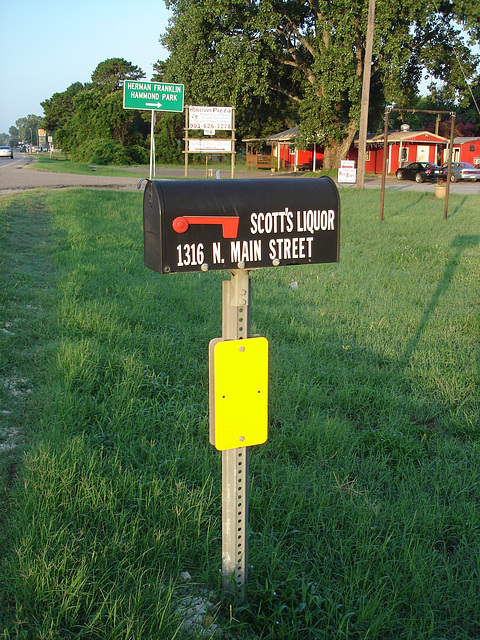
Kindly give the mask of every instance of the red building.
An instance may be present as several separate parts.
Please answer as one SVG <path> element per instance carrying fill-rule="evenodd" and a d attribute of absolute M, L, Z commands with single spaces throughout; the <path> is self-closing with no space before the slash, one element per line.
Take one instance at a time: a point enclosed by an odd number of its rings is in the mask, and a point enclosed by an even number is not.
<path fill-rule="evenodd" d="M 262 138 L 242 139 L 246 144 L 246 166 L 259 168 L 284 169 L 296 171 L 301 170 L 315 170 L 322 168 L 324 155 L 322 147 L 310 143 L 304 151 L 295 147 L 299 134 L 298 128 L 294 127 L 285 131 Z"/>
<path fill-rule="evenodd" d="M 417 131 L 403 130 L 389 133 L 387 137 L 388 154 L 387 161 L 387 174 L 395 173 L 398 168 L 414 161 L 430 162 L 441 165 L 444 161 L 445 151 L 450 140 L 436 134 L 424 131 Z M 382 173 L 383 157 L 384 135 L 380 135 L 367 139 L 366 150 L 366 160 L 365 169 L 367 173 Z M 358 141 L 356 141 L 348 153 L 347 158 L 354 161 L 358 164 Z"/>
<path fill-rule="evenodd" d="M 309 144 L 306 150 L 295 148 L 299 135 L 297 126 L 285 131 L 262 138 L 243 139 L 246 144 L 246 166 L 278 170 L 283 169 L 296 171 L 305 169 L 312 170 L 319 169 L 323 166 L 324 148 L 319 145 Z M 399 167 L 415 161 L 425 161 L 441 165 L 448 160 L 448 139 L 430 132 L 405 130 L 389 133 L 387 138 L 388 148 L 387 173 L 394 174 Z M 456 137 L 454 143 L 452 161 L 462 161 L 480 165 L 480 137 Z M 366 173 L 382 174 L 383 152 L 384 134 L 381 134 L 367 139 L 366 158 Z M 355 161 L 355 165 L 358 166 L 358 140 L 351 147 L 346 159 Z"/>
<path fill-rule="evenodd" d="M 453 154 L 452 161 L 468 162 L 474 165 L 480 165 L 480 137 L 458 137 L 454 139 Z"/>

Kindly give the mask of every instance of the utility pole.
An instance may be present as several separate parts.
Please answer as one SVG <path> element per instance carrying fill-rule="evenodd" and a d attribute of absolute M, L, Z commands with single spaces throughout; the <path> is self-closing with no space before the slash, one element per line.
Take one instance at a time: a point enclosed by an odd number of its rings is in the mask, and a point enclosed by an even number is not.
<path fill-rule="evenodd" d="M 375 11 L 375 0 L 369 0 L 365 58 L 364 63 L 362 93 L 360 122 L 358 156 L 357 181 L 357 189 L 363 189 L 365 176 L 366 148 L 370 86 L 372 57 L 374 29 Z"/>

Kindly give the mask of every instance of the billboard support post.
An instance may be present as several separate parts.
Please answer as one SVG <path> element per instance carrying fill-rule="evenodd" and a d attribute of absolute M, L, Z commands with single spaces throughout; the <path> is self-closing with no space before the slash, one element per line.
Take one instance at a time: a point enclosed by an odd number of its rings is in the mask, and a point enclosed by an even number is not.
<path fill-rule="evenodd" d="M 211 154 L 231 154 L 231 178 L 234 179 L 235 157 L 235 107 L 185 106 L 185 126 L 184 131 L 185 177 L 188 177 L 188 157 L 190 153 Z M 205 138 L 189 138 L 189 130 L 203 130 Z M 217 131 L 231 131 L 231 138 L 214 137 Z"/>

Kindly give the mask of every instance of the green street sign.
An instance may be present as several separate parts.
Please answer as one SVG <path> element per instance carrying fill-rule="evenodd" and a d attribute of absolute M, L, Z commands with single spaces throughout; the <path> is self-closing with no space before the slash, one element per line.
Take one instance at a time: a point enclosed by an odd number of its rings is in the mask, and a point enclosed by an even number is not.
<path fill-rule="evenodd" d="M 175 112 L 183 112 L 184 84 L 178 84 L 155 82 L 146 82 L 138 80 L 138 81 L 124 81 L 123 106 L 126 109 L 153 110 Z"/>

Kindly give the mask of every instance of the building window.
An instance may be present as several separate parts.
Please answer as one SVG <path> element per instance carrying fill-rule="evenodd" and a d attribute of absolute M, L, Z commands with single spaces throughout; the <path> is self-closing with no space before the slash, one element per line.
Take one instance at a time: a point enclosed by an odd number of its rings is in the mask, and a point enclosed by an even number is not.
<path fill-rule="evenodd" d="M 469 152 L 474 152 L 475 150 L 475 145 L 470 145 L 469 150 L 471 151 Z"/>

